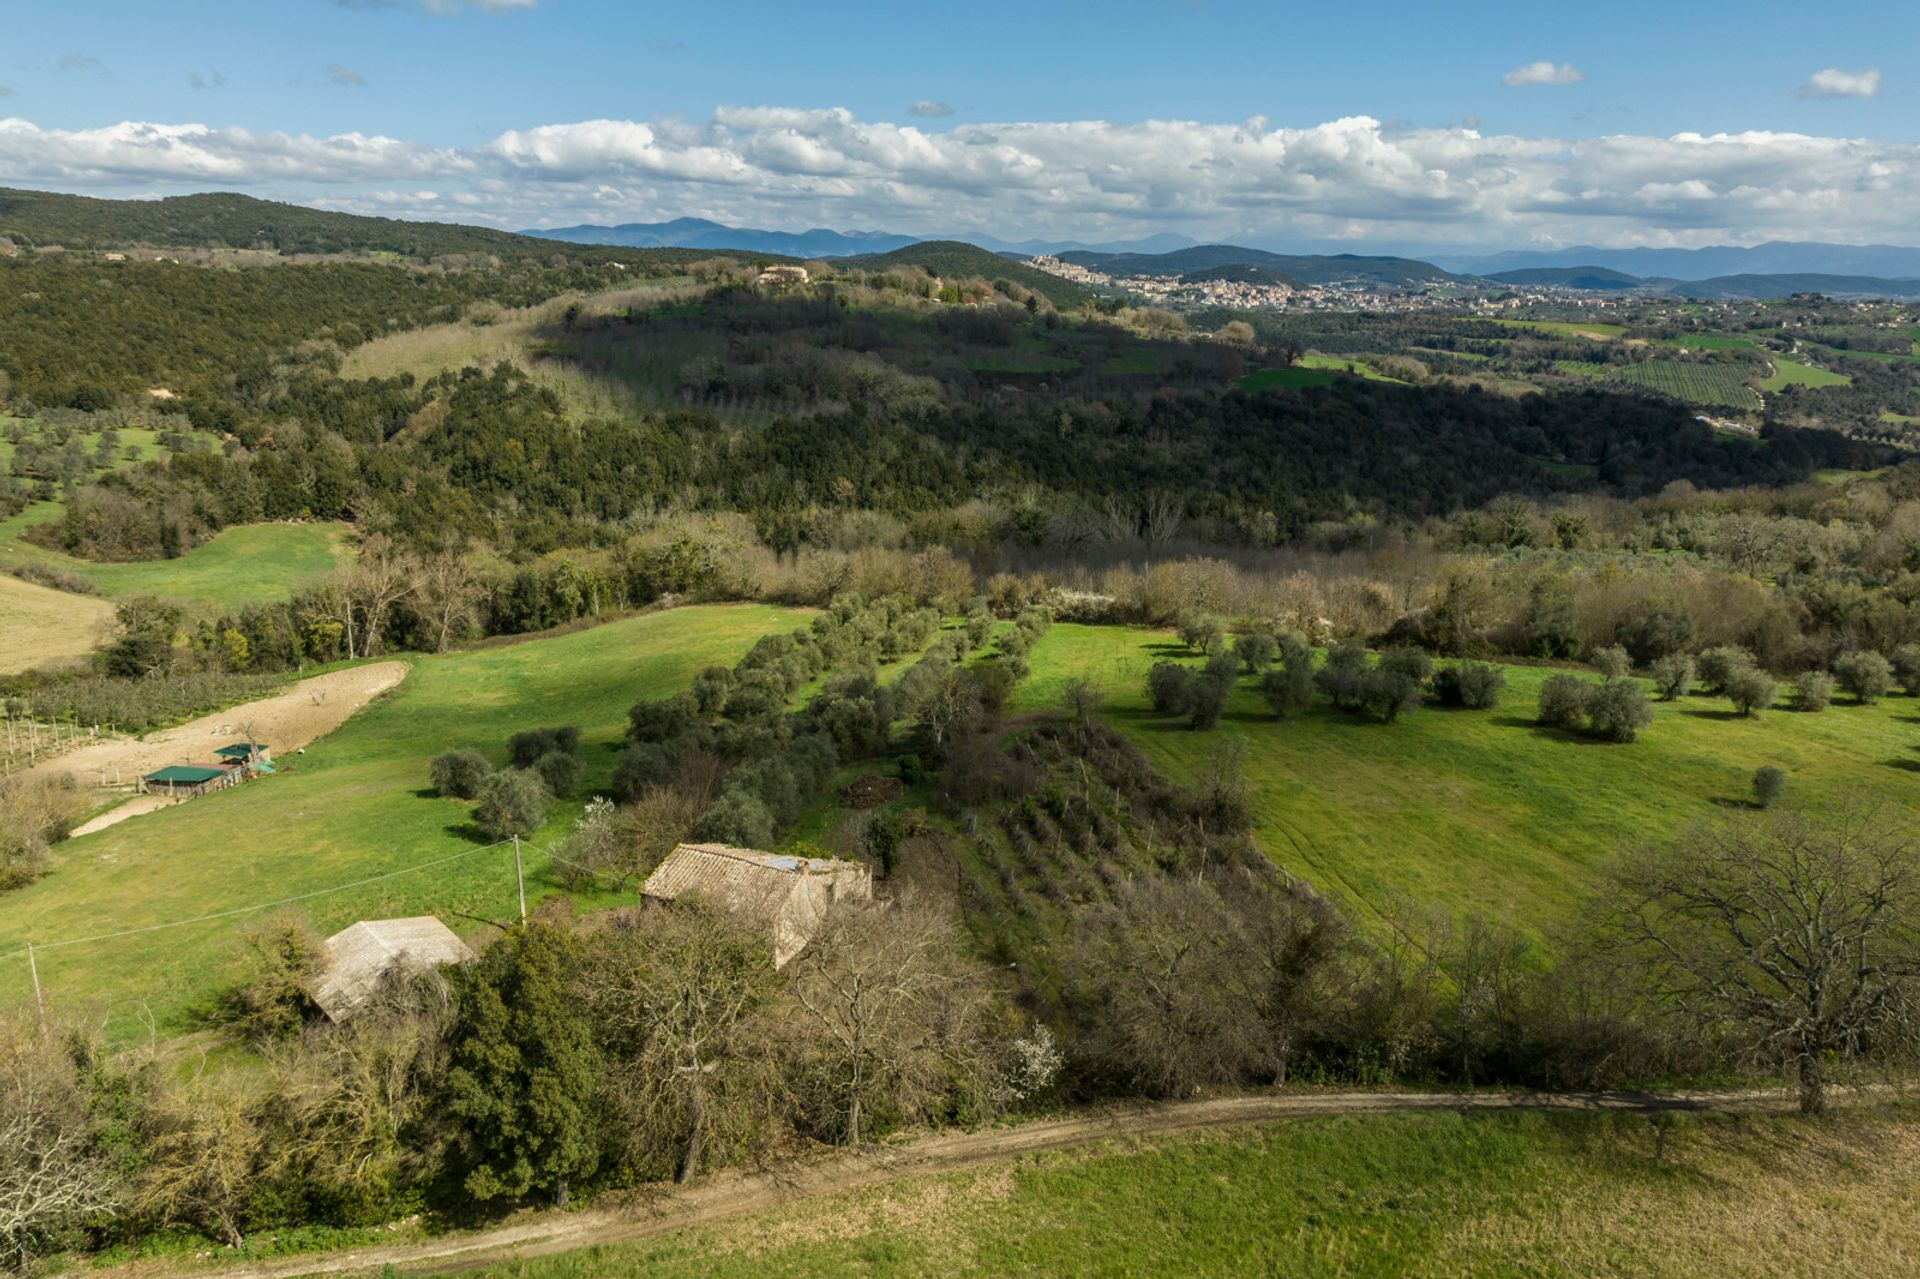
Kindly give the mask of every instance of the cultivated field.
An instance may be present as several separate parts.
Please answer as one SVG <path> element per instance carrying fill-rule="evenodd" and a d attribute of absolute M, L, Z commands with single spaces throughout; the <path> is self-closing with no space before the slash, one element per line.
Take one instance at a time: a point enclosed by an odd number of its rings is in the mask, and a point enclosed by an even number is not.
<path fill-rule="evenodd" d="M 0 674 L 12 673 L 43 665 L 62 663 L 86 655 L 97 643 L 100 630 L 112 615 L 111 606 L 104 601 L 51 589 L 0 574 Z"/>
<path fill-rule="evenodd" d="M 210 609 L 237 609 L 249 603 L 286 597 L 297 584 L 340 567 L 349 557 L 345 524 L 323 523 L 302 524 L 257 524 L 232 527 L 175 559 L 116 563 L 97 563 L 58 553 L 0 534 L 0 570 L 17 563 L 36 562 L 82 576 L 96 583 L 109 600 L 151 594 Z"/>
<path fill-rule="evenodd" d="M 1539 685 L 1553 671 L 1509 666 L 1504 704 L 1490 713 L 1424 708 L 1391 726 L 1342 714 L 1321 703 L 1299 721 L 1275 722 L 1250 678 L 1241 678 L 1217 733 L 1197 733 L 1152 712 L 1143 689 L 1147 669 L 1162 657 L 1197 664 L 1169 635 L 1148 631 L 1057 624 L 1040 640 L 1031 657 L 1033 676 L 1016 691 L 1016 706 L 1034 712 L 1055 708 L 1067 680 L 1085 675 L 1104 687 L 1107 714 L 1169 775 L 1190 781 L 1224 736 L 1246 741 L 1244 772 L 1255 808 L 1255 836 L 1271 858 L 1364 914 L 1379 914 L 1401 897 L 1415 908 L 1479 913 L 1543 935 L 1568 917 L 1600 862 L 1633 841 L 1667 836 L 1746 802 L 1754 769 L 1771 764 L 1787 770 L 1791 792 L 1811 800 L 1852 795 L 1920 811 L 1920 700 L 1897 696 L 1869 708 L 1839 702 L 1822 714 L 1774 711 L 1755 719 L 1738 719 L 1725 700 L 1700 697 L 1657 707 L 1655 723 L 1632 745 L 1601 744 L 1534 726 Z"/>
<path fill-rule="evenodd" d="M 1749 366 L 1672 360 L 1649 360 L 1615 367 L 1609 375 L 1614 380 L 1637 386 L 1705 407 L 1721 407 L 1756 412 L 1761 406 L 1761 398 L 1745 381 L 1754 372 Z"/>
<path fill-rule="evenodd" d="M 21 945 L 36 943 L 41 981 L 52 998 L 106 1017 L 110 1036 L 143 1034 L 148 1010 L 164 1035 L 191 1027 L 190 1008 L 218 984 L 243 916 L 64 948 L 58 942 L 201 916 L 312 892 L 461 854 L 463 859 L 303 903 L 313 922 L 328 931 L 356 919 L 436 912 L 467 933 L 508 917 L 515 902 L 512 849 L 479 852 L 468 803 L 432 797 L 426 769 L 431 756 L 453 747 L 474 747 L 501 763 L 507 736 L 521 728 L 572 723 L 583 727 L 587 787 L 605 785 L 632 701 L 683 689 L 705 664 L 733 662 L 762 634 L 800 624 L 805 615 L 763 606 L 678 608 L 549 639 L 418 659 L 405 682 L 319 742 L 277 777 L 187 802 L 58 846 L 50 874 L 0 901 L 0 1005 L 29 993 Z M 558 805 L 536 845 L 561 837 L 583 801 Z M 530 897 L 552 892 L 543 857 L 528 855 Z"/>
<path fill-rule="evenodd" d="M 469 1271 L 493 1279 L 610 1279 L 614 1276 L 1031 1275 L 1543 1276 L 1582 1275 L 1724 1279 L 1753 1275 L 1893 1279 L 1920 1266 L 1920 1126 L 1904 1111 L 1813 1124 L 1787 1118 L 1684 1117 L 1661 1138 L 1646 1115 L 1424 1114 L 1319 1118 L 1207 1133 L 1110 1140 L 1090 1147 L 1032 1154 L 957 1173 L 915 1176 L 650 1239 Z"/>
<path fill-rule="evenodd" d="M 1851 385 L 1852 380 L 1850 376 L 1814 366 L 1797 359 L 1775 354 L 1772 358 L 1774 366 L 1774 373 L 1758 383 L 1761 389 L 1770 392 L 1778 392 L 1790 386 L 1803 386 L 1813 388 Z"/>

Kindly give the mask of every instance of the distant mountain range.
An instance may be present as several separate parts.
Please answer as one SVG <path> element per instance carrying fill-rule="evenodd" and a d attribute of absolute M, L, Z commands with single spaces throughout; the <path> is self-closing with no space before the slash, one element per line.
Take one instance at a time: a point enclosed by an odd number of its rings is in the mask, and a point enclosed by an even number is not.
<path fill-rule="evenodd" d="M 879 231 L 842 232 L 821 228 L 792 232 L 733 227 L 706 219 L 686 217 L 658 223 L 590 224 L 525 230 L 522 235 L 574 243 L 643 248 L 683 248 L 756 252 L 799 258 L 837 258 L 885 253 L 917 243 L 964 241 L 1004 255 L 1024 257 L 1078 250 L 1157 253 L 1194 245 L 1192 238 L 1165 233 L 1134 240 L 1092 244 L 1079 241 L 1046 241 L 1034 239 L 1012 242 L 975 234 L 961 237 L 919 237 Z"/>
<path fill-rule="evenodd" d="M 1303 284 L 1335 284 L 1349 282 L 1403 286 L 1456 282 L 1461 279 L 1426 261 L 1405 258 L 1350 255 L 1288 255 L 1231 245 L 1201 245 L 1159 254 L 1065 251 L 1058 255 L 1062 260 L 1100 273 L 1123 277 L 1170 275 L 1182 276 L 1234 267 L 1258 267 Z"/>
<path fill-rule="evenodd" d="M 1694 249 L 1608 249 L 1586 246 L 1550 251 L 1515 251 L 1479 256 L 1435 254 L 1431 260 L 1456 272 L 1498 277 L 1514 271 L 1544 268 L 1602 268 L 1642 278 L 1700 281 L 1724 276 L 1814 274 L 1895 279 L 1920 278 L 1920 248 L 1883 245 L 1846 245 L 1826 243 L 1774 241 L 1750 247 L 1719 246 Z"/>

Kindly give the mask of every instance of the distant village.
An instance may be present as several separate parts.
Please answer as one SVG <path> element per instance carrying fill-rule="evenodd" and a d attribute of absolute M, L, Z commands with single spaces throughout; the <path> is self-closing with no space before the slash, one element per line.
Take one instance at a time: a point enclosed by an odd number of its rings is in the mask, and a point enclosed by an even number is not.
<path fill-rule="evenodd" d="M 1365 310 L 1373 312 L 1491 314 L 1520 310 L 1530 305 L 1578 300 L 1585 306 L 1601 309 L 1623 304 L 1622 300 L 1566 288 L 1454 285 L 1439 288 L 1390 288 L 1362 278 L 1311 285 L 1224 280 L 1196 280 L 1177 275 L 1116 276 L 1088 269 L 1049 254 L 1027 259 L 1030 267 L 1087 286 L 1117 290 L 1173 310 L 1219 308 L 1280 312 Z"/>

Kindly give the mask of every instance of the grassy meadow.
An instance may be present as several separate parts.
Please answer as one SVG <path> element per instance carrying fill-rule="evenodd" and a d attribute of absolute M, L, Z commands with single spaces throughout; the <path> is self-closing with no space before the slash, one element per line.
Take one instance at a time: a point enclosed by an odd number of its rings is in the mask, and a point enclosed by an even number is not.
<path fill-rule="evenodd" d="M 1772 357 L 1774 372 L 1757 385 L 1766 392 L 1780 392 L 1791 386 L 1802 386 L 1812 388 L 1852 385 L 1850 376 L 1814 366 L 1796 358 L 1776 354 Z"/>
<path fill-rule="evenodd" d="M 349 559 L 346 524 L 319 522 L 303 524 L 257 524 L 232 527 L 174 559 L 110 563 L 88 561 L 17 541 L 0 545 L 0 569 L 13 563 L 34 561 L 83 576 L 96 583 L 109 600 L 149 594 L 179 600 L 197 608 L 231 610 L 251 603 L 286 597 L 295 585 L 338 568 Z"/>
<path fill-rule="evenodd" d="M 572 723 L 582 726 L 586 788 L 606 785 L 632 701 L 683 690 L 702 666 L 735 661 L 759 636 L 803 623 L 806 615 L 764 606 L 696 606 L 638 617 L 566 635 L 415 660 L 409 678 L 267 780 L 194 800 L 58 846 L 49 875 L 0 900 L 0 1004 L 27 997 L 29 976 L 18 949 L 195 917 L 306 893 L 467 852 L 484 842 L 469 828 L 470 805 L 430 794 L 427 768 L 432 755 L 470 746 L 503 763 L 507 736 L 522 728 Z M 190 1007 L 217 986 L 246 915 L 83 946 L 39 949 L 39 975 L 51 999 L 106 1017 L 111 1037 L 143 1033 L 148 1011 L 164 1035 L 191 1027 Z M 358 919 L 436 912 L 463 933 L 509 917 L 515 898 L 512 850 L 502 849 L 304 903 L 309 919 L 326 932 Z M 562 837 L 585 802 L 557 804 L 536 845 Z M 527 855 L 529 897 L 556 892 L 543 857 Z"/>
<path fill-rule="evenodd" d="M 1539 686 L 1553 670 L 1509 666 L 1503 704 L 1489 713 L 1425 707 L 1391 725 L 1342 714 L 1322 703 L 1296 721 L 1275 721 L 1249 676 L 1239 679 L 1217 733 L 1196 733 L 1150 709 L 1144 686 L 1147 669 L 1159 659 L 1199 662 L 1169 635 L 1152 631 L 1057 624 L 1035 645 L 1031 676 L 1015 693 L 1017 710 L 1052 711 L 1068 681 L 1085 675 L 1105 690 L 1105 714 L 1138 744 L 1155 765 L 1178 779 L 1192 779 L 1223 736 L 1246 741 L 1243 770 L 1255 811 L 1254 835 L 1269 857 L 1364 915 L 1378 915 L 1402 897 L 1415 908 L 1479 913 L 1543 935 L 1568 916 L 1602 861 L 1635 840 L 1665 837 L 1747 803 L 1753 770 L 1766 764 L 1786 770 L 1790 796 L 1850 796 L 1911 808 L 1920 802 L 1920 700 L 1897 696 L 1864 708 L 1842 699 L 1819 715 L 1777 709 L 1754 719 L 1739 719 L 1724 700 L 1697 696 L 1656 707 L 1656 719 L 1637 743 L 1613 746 L 1534 725 Z"/>
<path fill-rule="evenodd" d="M 95 647 L 102 626 L 113 616 L 111 606 L 101 600 L 59 591 L 0 574 L 0 674 L 19 672 L 45 664 L 56 664 L 83 657 Z"/>
<path fill-rule="evenodd" d="M 652 1240 L 495 1265 L 469 1274 L 490 1279 L 598 1279 L 629 1275 L 708 1277 L 987 1275 L 1281 1275 L 1320 1279 L 1402 1276 L 1668 1276 L 1709 1279 L 1756 1275 L 1890 1279 L 1920 1266 L 1920 1130 L 1907 1112 L 1813 1124 L 1790 1118 L 1683 1118 L 1656 1148 L 1656 1131 L 1646 1116 L 1417 1114 L 1311 1119 L 1200 1134 L 1109 1140 L 1088 1148 L 1030 1155 L 960 1173 L 911 1177 Z"/>

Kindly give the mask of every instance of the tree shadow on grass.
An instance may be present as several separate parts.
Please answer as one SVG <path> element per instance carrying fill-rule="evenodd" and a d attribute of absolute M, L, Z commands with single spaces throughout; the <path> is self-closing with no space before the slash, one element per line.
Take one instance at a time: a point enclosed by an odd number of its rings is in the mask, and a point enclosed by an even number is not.
<path fill-rule="evenodd" d="M 1751 811 L 1763 809 L 1763 805 L 1753 799 L 1726 797 L 1713 797 L 1710 802 L 1723 809 L 1742 811 Z"/>
<path fill-rule="evenodd" d="M 1915 773 L 1920 773 L 1920 760 L 1897 758 L 1884 761 L 1887 766 L 1904 771 Z"/>
<path fill-rule="evenodd" d="M 443 828 L 447 833 L 480 845 L 487 845 L 495 842 L 488 833 L 475 822 L 469 821 L 448 825 Z"/>
<path fill-rule="evenodd" d="M 1739 711 L 1730 709 L 1705 709 L 1693 708 L 1680 711 L 1686 716 L 1723 722 L 1757 718 L 1751 715 L 1743 715 Z"/>
<path fill-rule="evenodd" d="M 414 797 L 424 799 L 433 799 L 441 797 L 440 793 L 437 788 L 430 785 L 410 792 Z"/>

